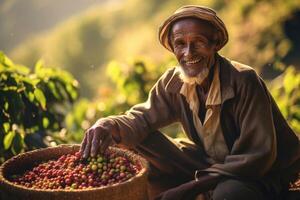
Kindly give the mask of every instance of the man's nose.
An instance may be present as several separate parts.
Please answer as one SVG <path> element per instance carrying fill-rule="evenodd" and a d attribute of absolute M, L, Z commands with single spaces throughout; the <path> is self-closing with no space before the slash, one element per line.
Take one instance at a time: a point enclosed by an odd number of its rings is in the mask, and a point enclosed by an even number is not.
<path fill-rule="evenodd" d="M 185 49 L 185 57 L 188 58 L 192 58 L 193 57 L 195 52 L 194 53 L 194 48 L 192 44 L 187 44 L 186 48 Z"/>

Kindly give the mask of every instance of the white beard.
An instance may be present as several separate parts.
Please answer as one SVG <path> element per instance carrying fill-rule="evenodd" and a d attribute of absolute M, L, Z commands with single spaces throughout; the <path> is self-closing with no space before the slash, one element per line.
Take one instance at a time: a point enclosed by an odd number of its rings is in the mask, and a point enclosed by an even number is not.
<path fill-rule="evenodd" d="M 207 67 L 204 68 L 197 76 L 193 77 L 188 76 L 184 71 L 180 65 L 178 68 L 178 69 L 180 73 L 179 78 L 180 76 L 180 78 L 183 82 L 191 85 L 195 84 L 199 84 L 199 85 L 206 79 L 209 74 L 209 68 Z"/>

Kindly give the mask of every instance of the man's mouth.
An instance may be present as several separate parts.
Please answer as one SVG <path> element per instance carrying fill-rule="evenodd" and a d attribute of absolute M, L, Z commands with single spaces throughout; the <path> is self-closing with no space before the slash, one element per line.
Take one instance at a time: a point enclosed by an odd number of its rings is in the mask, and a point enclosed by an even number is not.
<path fill-rule="evenodd" d="M 184 62 L 188 65 L 195 64 L 201 61 L 201 58 L 197 58 L 199 59 L 195 59 L 186 61 Z"/>

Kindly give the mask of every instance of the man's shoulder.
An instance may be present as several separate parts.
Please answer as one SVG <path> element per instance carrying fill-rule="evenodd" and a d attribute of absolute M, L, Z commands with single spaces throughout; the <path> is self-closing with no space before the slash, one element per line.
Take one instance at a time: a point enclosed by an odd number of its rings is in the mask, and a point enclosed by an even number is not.
<path fill-rule="evenodd" d="M 223 61 L 222 62 L 229 67 L 231 72 L 237 74 L 235 75 L 242 74 L 252 73 L 254 72 L 256 73 L 254 68 L 250 66 L 234 60 L 226 58 L 227 57 L 221 57 Z"/>
<path fill-rule="evenodd" d="M 171 67 L 168 69 L 166 71 L 161 77 L 160 79 L 162 82 L 166 91 L 169 92 L 176 92 L 181 88 L 182 84 L 182 82 L 180 78 L 179 79 L 179 74 L 180 74 L 178 66 L 173 66 L 175 67 Z"/>
<path fill-rule="evenodd" d="M 250 71 L 251 72 L 255 71 L 254 68 L 253 68 L 250 66 L 233 60 L 230 60 L 231 65 L 235 68 L 237 72 L 244 73 L 246 73 Z"/>
<path fill-rule="evenodd" d="M 223 57 L 223 67 L 229 68 L 226 70 L 229 70 L 231 79 L 235 80 L 239 82 L 250 81 L 254 79 L 258 79 L 259 77 L 259 76 L 254 68 L 248 65 L 241 63 L 237 61 L 228 59 Z"/>

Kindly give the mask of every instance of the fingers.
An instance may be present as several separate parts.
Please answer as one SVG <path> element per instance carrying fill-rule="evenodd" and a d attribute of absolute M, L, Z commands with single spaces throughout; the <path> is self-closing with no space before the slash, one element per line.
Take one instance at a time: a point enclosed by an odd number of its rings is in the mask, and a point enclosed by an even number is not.
<path fill-rule="evenodd" d="M 88 130 L 87 134 L 86 135 L 87 140 L 86 143 L 83 155 L 83 158 L 87 158 L 89 156 L 92 142 L 93 136 L 93 130 Z"/>
<path fill-rule="evenodd" d="M 93 138 L 92 142 L 91 151 L 91 155 L 92 157 L 97 156 L 95 155 L 99 152 L 98 151 L 100 144 L 100 133 L 95 132 L 98 130 L 96 130 L 95 129 Z"/>
<path fill-rule="evenodd" d="M 108 147 L 112 142 L 111 136 L 108 134 L 106 134 L 105 138 L 101 141 L 100 152 L 101 153 L 103 154 Z"/>
<path fill-rule="evenodd" d="M 102 121 L 100 124 L 100 120 L 99 122 L 90 128 L 86 133 L 82 143 L 80 151 L 83 158 L 86 158 L 90 156 L 95 157 L 99 150 L 102 154 L 107 149 L 109 145 L 111 145 L 113 141 L 111 133 L 114 129 L 113 130 L 114 126 L 111 125 L 109 121 Z"/>

